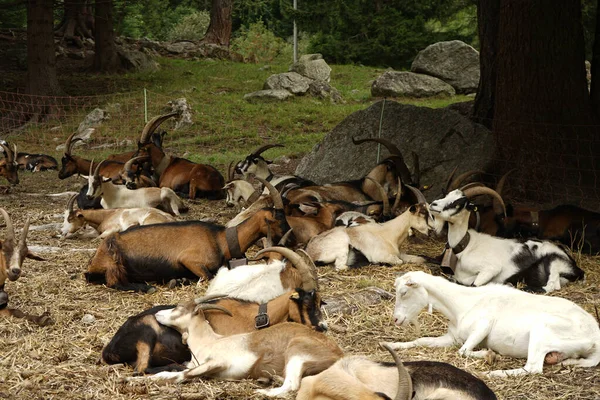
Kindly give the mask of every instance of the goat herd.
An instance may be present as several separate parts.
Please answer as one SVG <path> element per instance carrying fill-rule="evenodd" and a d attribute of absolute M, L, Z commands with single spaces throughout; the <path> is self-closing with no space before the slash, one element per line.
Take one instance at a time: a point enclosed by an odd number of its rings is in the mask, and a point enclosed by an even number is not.
<path fill-rule="evenodd" d="M 600 363 L 600 328 L 595 318 L 574 302 L 544 293 L 561 290 L 567 283 L 585 279 L 583 273 L 564 244 L 578 239 L 584 252 L 600 252 L 600 215 L 570 205 L 543 210 L 506 205 L 501 195 L 508 173 L 492 189 L 479 182 L 464 184 L 478 170 L 450 176 L 440 199 L 427 203 L 420 182 L 418 159 L 411 174 L 399 149 L 386 139 L 352 139 L 356 145 L 378 141 L 391 153 L 360 180 L 319 185 L 294 175 L 274 175 L 262 153 L 277 145 L 264 145 L 230 168 L 227 182 L 215 167 L 164 154 L 159 125 L 177 114 L 157 116 L 144 127 L 137 150 L 96 162 L 73 155 L 74 134 L 67 139 L 59 179 L 79 174 L 88 176 L 87 186 L 69 198 L 60 235 L 68 238 L 87 224 L 97 230 L 101 241 L 87 267 L 86 282 L 106 285 L 107 289 L 153 293 L 152 281 L 173 286 L 194 280 L 211 281 L 203 297 L 173 306 L 157 306 L 129 318 L 102 351 L 102 361 L 109 364 L 126 363 L 136 369 L 127 380 L 184 382 L 200 376 L 226 380 L 285 378 L 280 387 L 258 390 L 264 396 L 281 396 L 297 390 L 297 399 L 496 399 L 495 395 L 482 380 L 450 364 L 431 361 L 401 362 L 397 350 L 418 346 L 443 347 L 458 345 L 461 356 L 485 358 L 495 353 L 527 360 L 523 368 L 490 371 L 487 375 L 497 377 L 542 373 L 544 363 L 594 367 Z M 316 264 L 333 264 L 336 271 L 372 264 L 400 265 L 404 263 L 438 265 L 452 280 L 419 271 L 406 272 L 395 280 L 396 302 L 393 318 L 398 326 L 414 323 L 423 308 L 435 309 L 447 318 L 448 331 L 440 337 L 423 337 L 407 342 L 380 342 L 393 355 L 395 363 L 379 363 L 362 356 L 346 355 L 326 332 Z M 0 316 L 24 318 L 40 325 L 53 324 L 50 314 L 34 316 L 9 308 L 5 282 L 19 279 L 24 258 L 43 259 L 27 249 L 28 219 L 18 238 L 8 211 L 0 207 L 7 234 L 0 244 Z M 207 221 L 175 219 L 188 208 L 179 196 L 190 198 L 225 199 L 227 205 L 242 210 L 225 226 Z M 0 176 L 17 185 L 19 164 L 34 171 L 59 167 L 45 155 L 21 155 L 14 146 L 1 142 L 4 158 L 0 162 Z M 406 254 L 401 250 L 415 231 L 445 239 L 447 249 L 437 258 Z M 249 264 L 245 252 L 262 239 L 263 247 Z M 257 182 L 265 189 L 255 190 Z"/>

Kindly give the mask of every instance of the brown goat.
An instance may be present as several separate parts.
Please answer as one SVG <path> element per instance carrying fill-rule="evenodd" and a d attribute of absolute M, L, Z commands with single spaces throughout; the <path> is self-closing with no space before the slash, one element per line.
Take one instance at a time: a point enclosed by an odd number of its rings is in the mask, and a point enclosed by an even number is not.
<path fill-rule="evenodd" d="M 42 326 L 54 323 L 47 312 L 39 316 L 34 316 L 26 314 L 16 309 L 7 308 L 9 297 L 4 289 L 6 280 L 14 281 L 18 279 L 21 273 L 21 268 L 25 258 L 31 258 L 37 260 L 44 260 L 27 249 L 26 238 L 29 227 L 29 220 L 27 220 L 23 229 L 20 239 L 17 244 L 13 225 L 8 213 L 1 207 L 0 212 L 6 224 L 7 232 L 6 237 L 4 241 L 0 240 L 0 316 L 8 317 L 23 318 Z"/>
<path fill-rule="evenodd" d="M 156 172 L 160 177 L 158 183 L 158 187 L 169 187 L 178 193 L 182 193 L 186 195 L 191 199 L 198 197 L 204 197 L 210 199 L 221 199 L 225 198 L 225 193 L 222 189 L 225 183 L 224 178 L 217 169 L 209 165 L 194 163 L 186 159 L 171 156 L 165 154 L 161 147 L 149 141 L 150 136 L 159 125 L 166 120 L 179 114 L 171 113 L 155 117 L 147 123 L 142 132 L 136 156 L 141 156 L 148 155 Z"/>
<path fill-rule="evenodd" d="M 78 174 L 88 175 L 92 161 L 78 156 L 72 155 L 72 147 L 75 142 L 81 140 L 80 138 L 73 139 L 77 132 L 73 132 L 67 139 L 65 143 L 65 152 L 61 160 L 62 165 L 58 175 L 59 179 L 65 179 L 73 175 Z M 111 161 L 104 161 L 100 170 L 100 175 L 118 180 L 120 172 L 123 167 L 123 163 L 118 161 Z"/>

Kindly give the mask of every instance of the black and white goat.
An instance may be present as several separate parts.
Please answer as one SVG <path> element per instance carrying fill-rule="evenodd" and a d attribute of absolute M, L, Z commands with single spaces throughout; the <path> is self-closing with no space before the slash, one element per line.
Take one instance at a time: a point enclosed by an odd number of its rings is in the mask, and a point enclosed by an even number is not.
<path fill-rule="evenodd" d="M 448 221 L 448 245 L 457 258 L 454 274 L 457 281 L 465 285 L 481 286 L 491 282 L 516 284 L 520 281 L 524 281 L 528 290 L 549 292 L 559 289 L 568 282 L 583 279 L 584 273 L 565 249 L 551 242 L 535 240 L 522 241 L 495 237 L 469 229 L 469 215 L 476 207 L 469 199 L 475 196 L 487 194 L 493 196 L 504 207 L 502 199 L 498 193 L 488 187 L 476 186 L 460 190 L 454 190 L 441 199 L 435 200 L 430 204 L 429 209 L 438 226 L 444 221 Z"/>
<path fill-rule="evenodd" d="M 396 292 L 396 303 L 394 315 L 396 325 L 404 326 L 416 320 L 420 311 L 428 306 L 442 313 L 448 320 L 448 333 L 439 337 L 423 337 L 410 342 L 387 343 L 395 350 L 411 348 L 416 346 L 437 347 L 447 347 L 460 344 L 459 355 L 484 358 L 489 354 L 489 350 L 473 350 L 477 347 L 486 347 L 495 352 L 517 358 L 528 358 L 525 367 L 516 369 L 492 371 L 489 376 L 504 376 L 542 373 L 544 362 L 585 367 L 594 367 L 600 363 L 600 328 L 593 316 L 571 301 L 561 298 L 527 293 L 505 285 L 493 284 L 481 287 L 466 287 L 452 283 L 443 278 L 430 275 L 420 271 L 413 271 L 398 277 L 395 282 Z"/>

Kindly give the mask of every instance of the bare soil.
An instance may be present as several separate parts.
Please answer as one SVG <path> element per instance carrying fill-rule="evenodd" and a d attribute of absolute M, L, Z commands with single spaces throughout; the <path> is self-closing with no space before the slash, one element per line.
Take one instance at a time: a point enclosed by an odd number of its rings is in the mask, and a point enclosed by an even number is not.
<path fill-rule="evenodd" d="M 26 260 L 20 280 L 6 284 L 11 306 L 33 315 L 48 310 L 55 322 L 54 326 L 40 327 L 19 319 L 0 319 L 0 398 L 17 399 L 235 399 L 262 398 L 253 393 L 260 385 L 253 381 L 230 382 L 198 381 L 182 384 L 126 383 L 123 378 L 133 375 L 129 366 L 97 364 L 101 350 L 127 317 L 159 304 L 173 304 L 204 294 L 206 283 L 170 289 L 160 285 L 154 294 L 124 292 L 87 284 L 83 278 L 87 263 L 98 245 L 98 241 L 79 237 L 60 241 L 56 230 L 35 230 L 35 226 L 61 222 L 67 199 L 33 195 L 77 190 L 82 182 L 74 178 L 59 182 L 55 172 L 33 173 L 22 172 L 20 185 L 13 187 L 9 195 L 0 195 L 0 205 L 9 212 L 18 231 L 29 217 L 33 226 L 28 236 L 28 246 L 49 246 L 57 251 L 38 251 L 47 261 Z M 518 377 L 507 379 L 491 379 L 481 375 L 487 370 L 505 368 L 517 368 L 524 365 L 525 360 L 502 357 L 490 366 L 483 360 L 457 356 L 457 347 L 440 349 L 420 348 L 402 351 L 400 356 L 405 360 L 434 360 L 448 362 L 481 377 L 497 394 L 500 399 L 600 399 L 600 367 L 582 369 L 558 365 L 546 366 L 543 375 Z M 356 303 L 358 311 L 350 315 L 327 315 L 327 322 L 334 327 L 329 333 L 348 354 L 365 354 L 375 359 L 389 361 L 391 357 L 377 346 L 379 341 L 402 341 L 415 339 L 418 335 L 415 329 L 395 327 L 392 320 L 393 300 L 386 300 L 372 307 Z M 398 273 L 424 267 L 405 265 L 392 267 L 372 266 L 340 273 L 329 267 L 319 268 L 320 285 L 325 297 L 345 297 L 368 286 L 377 286 L 393 292 L 393 282 Z M 576 255 L 587 275 L 586 282 L 573 284 L 553 295 L 569 298 L 593 314 L 600 301 L 600 258 Z M 190 211 L 184 219 L 211 218 L 223 223 L 235 214 L 221 202 L 189 201 Z M 422 335 L 438 336 L 444 333 L 446 322 L 442 315 L 423 312 L 420 318 Z M 415 254 L 437 255 L 444 244 L 428 239 L 420 239 L 408 245 L 408 251 Z M 93 321 L 86 323 L 82 320 L 85 314 L 93 315 Z"/>

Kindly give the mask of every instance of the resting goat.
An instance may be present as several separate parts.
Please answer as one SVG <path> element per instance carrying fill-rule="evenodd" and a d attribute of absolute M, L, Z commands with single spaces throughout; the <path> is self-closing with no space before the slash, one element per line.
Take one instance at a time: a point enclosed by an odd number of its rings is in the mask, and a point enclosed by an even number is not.
<path fill-rule="evenodd" d="M 108 364 L 123 363 L 133 365 L 138 373 L 154 373 L 175 368 L 180 364 L 190 360 L 191 356 L 188 347 L 182 343 L 182 335 L 174 329 L 158 323 L 155 316 L 157 312 L 174 308 L 176 306 L 157 306 L 129 318 L 118 330 L 102 352 L 102 360 Z M 326 326 L 322 319 L 318 295 L 309 288 L 315 286 L 315 282 L 308 282 L 305 290 L 299 287 L 295 290 L 288 291 L 262 305 L 232 298 L 221 298 L 223 295 L 210 295 L 186 304 L 193 309 L 196 303 L 202 303 L 211 299 L 219 299 L 213 304 L 231 310 L 232 318 L 220 312 L 207 311 L 204 316 L 217 334 L 228 336 L 260 329 L 287 321 L 291 321 L 304 324 L 318 331 L 326 330 Z"/>
<path fill-rule="evenodd" d="M 92 164 L 90 164 L 90 173 L 88 177 L 88 190 L 87 195 L 88 199 L 98 198 L 102 197 L 101 204 L 104 209 L 123 208 L 159 208 L 173 215 L 180 215 L 180 212 L 187 212 L 188 209 L 174 191 L 165 187 L 161 188 L 149 187 L 131 190 L 122 185 L 116 185 L 112 183 L 111 178 L 105 178 L 100 175 L 100 168 L 105 161 L 101 161 L 96 167 L 92 174 Z"/>
<path fill-rule="evenodd" d="M 29 226 L 29 220 L 27 220 L 21 234 L 21 239 L 17 242 L 12 221 L 6 210 L 0 207 L 0 213 L 5 221 L 7 233 L 5 239 L 0 241 L 0 316 L 20 318 L 24 318 L 39 325 L 44 326 L 54 323 L 47 312 L 39 316 L 34 316 L 28 315 L 16 309 L 8 308 L 9 297 L 5 290 L 5 286 L 6 280 L 15 281 L 20 277 L 22 265 L 25 258 L 29 258 L 37 260 L 44 260 L 29 251 L 26 242 Z"/>
<path fill-rule="evenodd" d="M 123 231 L 132 226 L 156 224 L 175 221 L 175 218 L 169 214 L 154 208 L 139 208 L 100 210 L 74 210 L 73 208 L 77 195 L 73 195 L 69 200 L 65 212 L 63 226 L 61 232 L 62 237 L 65 238 L 76 232 L 87 224 L 100 233 L 99 238 L 103 239 L 113 233 Z"/>
<path fill-rule="evenodd" d="M 218 309 L 231 316 L 231 311 L 217 305 L 203 303 L 197 304 L 193 303 L 179 305 L 173 309 L 156 312 L 156 318 L 159 323 L 173 327 L 181 333 L 187 342 L 193 355 L 192 361 L 188 365 L 188 369 L 178 372 L 162 372 L 148 378 L 152 380 L 168 380 L 180 382 L 196 377 L 207 377 L 219 379 L 236 380 L 247 378 L 256 379 L 271 379 L 273 375 L 286 376 L 283 385 L 279 388 L 259 390 L 261 394 L 269 396 L 279 396 L 298 389 L 302 377 L 319 373 L 326 369 L 342 356 L 342 350 L 330 339 L 321 333 L 315 331 L 304 325 L 286 322 L 253 332 L 228 336 L 216 334 L 205 318 L 205 310 Z M 137 380 L 145 378 L 131 378 L 128 380 Z"/>
<path fill-rule="evenodd" d="M 523 368 L 508 370 L 499 370 L 488 373 L 492 376 L 522 375 L 532 373 L 542 373 L 545 359 L 554 363 L 559 359 L 565 365 L 593 367 L 600 363 L 600 328 L 595 318 L 573 302 L 562 298 L 531 294 L 503 285 L 494 284 L 477 288 L 465 287 L 449 282 L 443 278 L 429 275 L 423 272 L 416 271 L 407 273 L 395 280 L 396 302 L 394 316 L 396 325 L 406 325 L 417 318 L 420 311 L 429 305 L 443 314 L 448 320 L 448 332 L 440 337 L 423 337 L 410 342 L 391 343 L 391 347 L 396 350 L 419 346 L 436 347 L 448 347 L 460 343 L 459 355 L 483 358 L 488 354 L 487 350 L 473 350 L 479 346 L 486 347 L 495 352 L 512 357 L 527 358 L 527 362 Z"/>
<path fill-rule="evenodd" d="M 337 361 L 334 365 L 317 375 L 303 378 L 296 400 L 380 400 L 384 398 L 399 400 L 424 400 L 428 399 L 467 400 L 496 400 L 495 394 L 484 382 L 465 371 L 446 363 L 427 361 L 402 362 L 397 355 L 388 345 L 382 345 L 392 354 L 395 363 L 374 362 L 365 357 L 359 356 L 347 356 Z"/>
<path fill-rule="evenodd" d="M 236 227 L 228 229 L 219 225 L 197 221 L 188 221 L 133 227 L 123 232 L 110 235 L 102 243 L 90 261 L 86 278 L 91 283 L 105 283 L 110 287 L 122 290 L 148 291 L 153 287 L 141 282 L 154 281 L 167 281 L 180 278 L 211 279 L 216 272 L 227 260 L 242 257 L 244 252 L 259 238 L 267 235 L 269 228 L 276 239 L 281 238 L 289 229 L 283 213 L 283 204 L 276 204 L 276 209 L 262 209 L 253 216 Z"/>
<path fill-rule="evenodd" d="M 224 185 L 224 179 L 218 170 L 209 165 L 194 163 L 188 160 L 182 158 L 166 155 L 160 147 L 150 141 L 150 136 L 158 127 L 161 123 L 174 116 L 178 115 L 176 112 L 155 117 L 147 123 L 142 132 L 136 156 L 149 156 L 153 167 L 155 171 L 160 177 L 158 181 L 158 186 L 162 188 L 169 188 L 182 195 L 186 195 L 191 199 L 198 197 L 204 197 L 210 199 L 220 199 L 224 198 L 224 192 L 222 189 Z"/>
<path fill-rule="evenodd" d="M 496 198 L 503 207 L 503 199 L 491 188 L 476 186 L 463 190 L 454 190 L 445 197 L 431 203 L 429 208 L 434 219 L 448 222 L 448 245 L 457 258 L 454 274 L 457 281 L 465 285 L 481 286 L 491 282 L 516 284 L 520 281 L 525 281 L 528 290 L 549 292 L 560 289 L 567 282 L 583 279 L 584 273 L 565 250 L 550 242 L 545 241 L 529 240 L 523 243 L 515 239 L 505 239 L 493 237 L 468 228 L 470 212 L 476 207 L 470 202 L 470 197 L 483 194 L 487 194 Z"/>
<path fill-rule="evenodd" d="M 371 263 L 382 263 L 396 265 L 405 262 L 421 263 L 425 261 L 423 258 L 404 254 L 400 252 L 400 247 L 408 237 L 411 229 L 416 230 L 424 234 L 428 234 L 430 229 L 428 224 L 429 214 L 425 204 L 418 204 L 412 206 L 402 214 L 385 223 L 368 223 L 363 225 L 350 227 L 336 227 L 317 236 L 308 243 L 306 250 L 310 257 L 317 263 L 334 263 L 337 270 L 345 270 L 353 261 L 351 255 L 358 251 Z"/>
<path fill-rule="evenodd" d="M 16 160 L 20 168 L 33 172 L 36 172 L 48 170 L 56 170 L 58 166 L 57 160 L 48 155 L 42 154 L 34 154 L 19 152 L 16 157 Z"/>
<path fill-rule="evenodd" d="M 74 131 L 67 139 L 65 143 L 65 152 L 61 160 L 61 168 L 58 174 L 59 179 L 65 179 L 76 174 L 86 175 L 91 169 L 92 161 L 83 158 L 78 156 L 72 155 L 72 148 L 75 142 L 83 140 L 80 138 L 73 138 L 78 133 Z M 123 166 L 123 162 L 109 160 L 105 160 L 101 167 L 100 174 L 105 177 L 117 179 L 119 178 L 119 174 Z"/>

